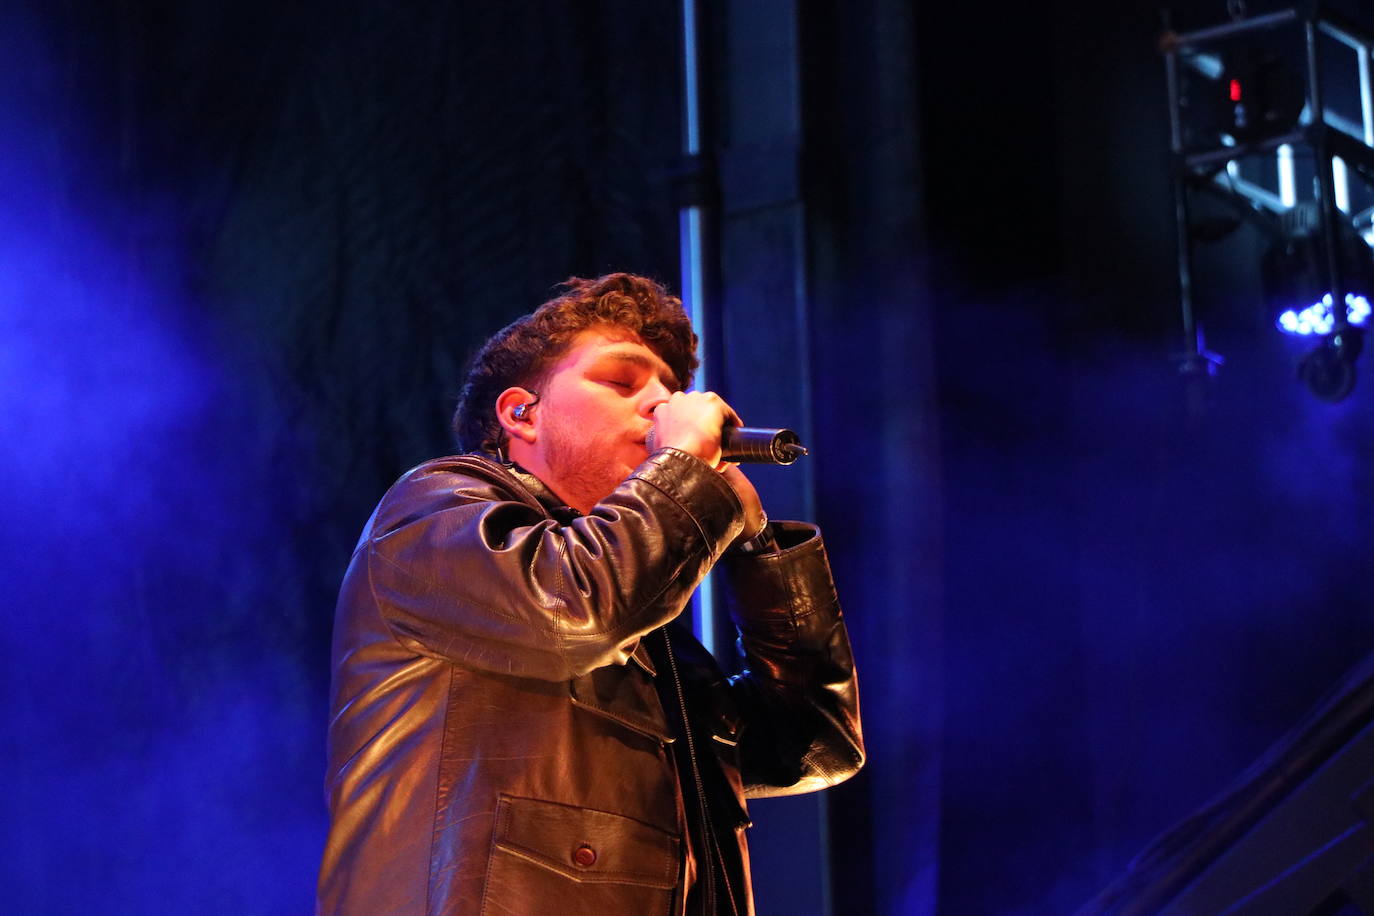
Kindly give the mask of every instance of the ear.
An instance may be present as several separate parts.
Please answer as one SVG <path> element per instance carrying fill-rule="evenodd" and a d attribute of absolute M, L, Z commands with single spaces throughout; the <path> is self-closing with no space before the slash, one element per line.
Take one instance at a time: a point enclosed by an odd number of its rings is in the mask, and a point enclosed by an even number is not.
<path fill-rule="evenodd" d="M 511 387 L 503 391 L 496 400 L 497 419 L 508 436 L 513 440 L 519 440 L 531 444 L 537 439 L 537 427 L 534 421 L 535 408 L 529 406 L 536 400 L 536 394 L 522 387 Z M 522 418 L 515 417 L 516 409 L 526 404 Z"/>

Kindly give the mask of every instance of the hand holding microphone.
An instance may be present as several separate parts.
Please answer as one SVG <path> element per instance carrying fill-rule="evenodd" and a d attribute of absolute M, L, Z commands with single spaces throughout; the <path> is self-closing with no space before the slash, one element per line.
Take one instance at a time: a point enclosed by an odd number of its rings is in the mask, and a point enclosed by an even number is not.
<path fill-rule="evenodd" d="M 807 451 L 800 444 L 795 433 L 789 430 L 743 428 L 738 414 L 714 392 L 674 392 L 668 400 L 654 408 L 654 426 L 646 438 L 647 449 L 651 452 L 662 446 L 671 446 L 693 454 L 717 468 L 739 497 L 744 510 L 744 525 L 736 541 L 747 542 L 766 528 L 767 518 L 755 487 L 734 463 L 743 461 L 789 464 Z"/>
<path fill-rule="evenodd" d="M 786 465 L 808 453 L 793 430 L 744 427 L 737 413 L 714 392 L 677 392 L 655 409 L 655 424 L 646 442 L 649 452 L 661 446 L 672 446 L 696 455 L 716 467 L 721 461 Z"/>
<path fill-rule="evenodd" d="M 673 447 L 694 455 L 713 467 L 718 466 L 722 461 L 721 430 L 728 423 L 738 424 L 740 420 L 736 412 L 717 393 L 706 391 L 678 391 L 672 393 L 666 401 L 656 406 L 653 411 L 654 424 L 645 443 L 650 452 L 661 447 Z"/>

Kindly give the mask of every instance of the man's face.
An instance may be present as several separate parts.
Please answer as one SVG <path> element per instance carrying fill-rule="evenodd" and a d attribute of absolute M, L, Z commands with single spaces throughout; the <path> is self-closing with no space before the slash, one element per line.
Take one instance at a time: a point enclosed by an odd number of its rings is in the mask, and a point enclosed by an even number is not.
<path fill-rule="evenodd" d="M 531 467 L 562 499 L 584 512 L 611 493 L 647 456 L 646 437 L 653 426 L 653 412 L 679 385 L 668 365 L 633 332 L 611 326 L 601 326 L 580 332 L 544 380 L 534 414 L 538 437 L 533 446 L 542 468 Z"/>

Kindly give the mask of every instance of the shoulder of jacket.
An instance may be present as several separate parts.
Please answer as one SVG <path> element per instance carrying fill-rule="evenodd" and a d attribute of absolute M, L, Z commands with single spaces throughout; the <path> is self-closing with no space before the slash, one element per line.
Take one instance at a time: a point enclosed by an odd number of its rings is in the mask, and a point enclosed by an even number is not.
<path fill-rule="evenodd" d="M 457 455 L 442 456 L 427 460 L 405 472 L 401 477 L 400 481 L 427 477 L 431 475 L 458 474 L 483 479 L 517 482 L 508 468 L 493 458 L 477 453 L 466 453 Z"/>
<path fill-rule="evenodd" d="M 538 499 L 516 476 L 509 468 L 493 458 L 474 453 L 439 457 L 425 461 L 404 473 L 390 489 L 382 502 L 404 501 L 422 494 L 453 494 L 463 490 L 479 498 L 524 502 L 535 508 L 542 508 Z"/>

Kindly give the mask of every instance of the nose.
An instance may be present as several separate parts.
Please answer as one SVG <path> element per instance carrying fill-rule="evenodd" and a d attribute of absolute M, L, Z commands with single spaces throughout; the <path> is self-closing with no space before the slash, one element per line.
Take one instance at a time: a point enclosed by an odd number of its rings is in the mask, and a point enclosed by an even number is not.
<path fill-rule="evenodd" d="M 651 418 L 655 409 L 661 404 L 665 403 L 669 400 L 672 393 L 670 389 L 664 385 L 660 379 L 655 378 L 642 389 L 639 408 L 642 416 Z"/>

